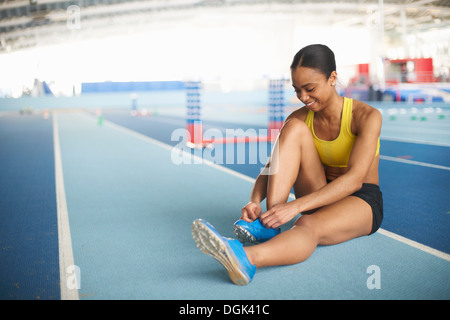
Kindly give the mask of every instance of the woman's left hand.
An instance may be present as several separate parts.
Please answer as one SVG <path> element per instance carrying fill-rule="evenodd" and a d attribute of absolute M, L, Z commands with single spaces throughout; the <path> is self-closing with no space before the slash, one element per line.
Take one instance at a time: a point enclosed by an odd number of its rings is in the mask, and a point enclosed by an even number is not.
<path fill-rule="evenodd" d="M 292 219 L 299 213 L 297 207 L 293 202 L 288 202 L 290 203 L 286 203 L 275 205 L 270 209 L 264 213 L 260 216 L 260 220 L 263 225 L 268 228 L 276 228 L 288 222 Z"/>

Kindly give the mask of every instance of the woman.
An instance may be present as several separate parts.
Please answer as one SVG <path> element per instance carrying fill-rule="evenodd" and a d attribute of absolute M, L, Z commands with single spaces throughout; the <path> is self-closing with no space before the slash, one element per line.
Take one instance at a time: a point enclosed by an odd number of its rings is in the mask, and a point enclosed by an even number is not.
<path fill-rule="evenodd" d="M 378 184 L 379 140 L 382 118 L 378 110 L 362 102 L 342 97 L 337 92 L 335 88 L 337 77 L 334 54 L 329 48 L 323 45 L 311 45 L 302 49 L 295 55 L 291 68 L 292 83 L 298 98 L 306 105 L 295 111 L 287 118 L 275 144 L 277 152 L 273 152 L 267 166 L 277 168 L 271 175 L 259 175 L 254 185 L 249 202 L 242 210 L 241 222 L 249 224 L 257 222 L 266 228 L 275 229 L 293 219 L 298 213 L 302 213 L 291 229 L 281 233 L 260 244 L 244 247 L 239 241 L 222 237 L 209 223 L 203 220 L 195 220 L 192 226 L 193 235 L 199 248 L 219 261 L 226 267 L 233 282 L 240 285 L 248 284 L 252 279 L 257 267 L 294 264 L 304 261 L 310 256 L 318 245 L 333 245 L 358 237 L 371 234 L 377 231 L 382 221 L 382 197 Z M 293 186 L 296 200 L 286 202 Z M 263 213 L 260 204 L 265 198 L 268 210 Z"/>

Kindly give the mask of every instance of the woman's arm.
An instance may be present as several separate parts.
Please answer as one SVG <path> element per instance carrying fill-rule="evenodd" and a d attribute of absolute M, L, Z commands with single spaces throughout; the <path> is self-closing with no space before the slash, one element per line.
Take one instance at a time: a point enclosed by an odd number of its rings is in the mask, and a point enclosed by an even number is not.
<path fill-rule="evenodd" d="M 267 194 L 267 188 L 268 176 L 265 174 L 260 174 L 257 178 L 252 189 L 251 193 L 250 200 L 245 207 L 241 209 L 242 214 L 241 219 L 242 219 L 248 222 L 251 222 L 257 219 L 260 215 L 262 211 L 260 203 L 266 198 Z M 268 162 L 264 171 L 270 166 L 270 162 Z"/>
<path fill-rule="evenodd" d="M 260 174 L 257 178 L 251 192 L 250 201 L 256 203 L 260 203 L 266 198 L 268 177 L 267 175 Z"/>

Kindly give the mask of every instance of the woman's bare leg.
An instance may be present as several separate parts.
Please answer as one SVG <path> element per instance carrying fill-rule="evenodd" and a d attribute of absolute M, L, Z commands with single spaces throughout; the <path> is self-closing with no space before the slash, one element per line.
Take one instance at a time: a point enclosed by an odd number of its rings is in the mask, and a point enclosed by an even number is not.
<path fill-rule="evenodd" d="M 286 203 L 290 192 L 293 186 L 297 197 L 310 193 L 323 187 L 326 183 L 325 172 L 314 144 L 312 134 L 306 124 L 299 120 L 293 119 L 285 124 L 279 135 L 271 160 L 271 165 L 273 172 L 268 176 L 266 205 L 268 209 L 277 204 Z"/>
<path fill-rule="evenodd" d="M 371 229 L 372 221 L 371 207 L 364 201 L 356 197 L 350 196 L 331 205 L 324 207 L 309 215 L 304 215 L 299 218 L 291 229 L 284 232 L 264 243 L 249 247 L 245 247 L 250 262 L 258 267 L 268 266 L 293 264 L 301 262 L 307 259 L 314 251 L 317 245 L 331 245 L 336 244 L 361 236 L 369 234 Z"/>
<path fill-rule="evenodd" d="M 314 251 L 318 244 L 336 244 L 360 236 L 368 234 L 371 228 L 372 216 L 370 206 L 361 199 L 350 196 L 329 206 L 317 210 L 314 214 L 301 216 L 290 230 L 284 232 L 264 243 L 245 248 L 250 261 L 258 267 L 264 266 L 293 264 L 306 260 Z M 293 119 L 283 127 L 277 142 L 278 150 L 273 154 L 272 165 L 277 169 L 268 177 L 267 196 L 267 208 L 269 209 L 276 204 L 285 203 L 293 185 L 297 197 L 310 193 L 323 187 L 326 183 L 325 173 L 314 144 L 312 134 L 304 122 Z"/>

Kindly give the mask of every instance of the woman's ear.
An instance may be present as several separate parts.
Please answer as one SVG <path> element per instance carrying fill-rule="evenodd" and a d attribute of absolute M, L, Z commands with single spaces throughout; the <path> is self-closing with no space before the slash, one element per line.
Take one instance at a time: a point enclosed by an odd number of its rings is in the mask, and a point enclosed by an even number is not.
<path fill-rule="evenodd" d="M 332 71 L 331 76 L 330 74 L 329 81 L 328 79 L 330 85 L 332 86 L 336 86 L 335 85 L 337 81 L 337 73 L 336 71 Z"/>

